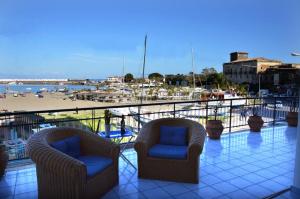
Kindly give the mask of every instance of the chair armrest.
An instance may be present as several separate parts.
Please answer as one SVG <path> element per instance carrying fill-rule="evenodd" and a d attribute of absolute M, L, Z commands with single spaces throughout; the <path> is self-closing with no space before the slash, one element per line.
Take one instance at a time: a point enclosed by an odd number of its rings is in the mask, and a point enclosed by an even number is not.
<path fill-rule="evenodd" d="M 90 155 L 99 155 L 109 157 L 113 159 L 117 159 L 119 156 L 120 149 L 119 145 L 116 144 L 111 141 L 111 140 L 103 138 L 95 134 L 88 132 L 83 132 L 84 135 L 81 136 L 82 141 L 81 150 L 83 154 Z"/>
<path fill-rule="evenodd" d="M 204 128 L 201 124 L 195 122 L 191 127 L 190 129 L 191 133 L 191 136 L 189 141 L 188 150 L 188 158 L 195 158 L 199 156 L 202 152 L 206 135 L 206 132 Z"/>
<path fill-rule="evenodd" d="M 28 153 L 30 158 L 36 163 L 38 169 L 42 170 L 42 172 L 47 172 L 62 177 L 76 179 L 77 183 L 79 181 L 83 183 L 86 181 L 87 175 L 86 166 L 82 162 L 67 155 L 55 149 L 48 145 L 48 143 L 43 140 L 38 136 L 32 136 L 29 140 L 27 144 L 27 148 L 26 149 Z"/>
<path fill-rule="evenodd" d="M 153 132 L 155 123 L 151 121 L 144 125 L 137 137 L 135 142 L 134 147 L 138 154 L 143 156 L 147 156 L 147 155 L 149 148 L 155 144 L 155 139 L 153 135 L 153 134 L 157 132 Z"/>

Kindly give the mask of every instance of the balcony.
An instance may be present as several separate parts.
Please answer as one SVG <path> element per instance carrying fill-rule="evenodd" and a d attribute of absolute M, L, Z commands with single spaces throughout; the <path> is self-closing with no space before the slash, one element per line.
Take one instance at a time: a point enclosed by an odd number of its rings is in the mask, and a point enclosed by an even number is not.
<path fill-rule="evenodd" d="M 201 183 L 197 184 L 177 183 L 165 181 L 138 179 L 136 170 L 121 158 L 119 160 L 119 174 L 120 180 L 119 185 L 104 196 L 104 198 L 262 198 L 289 188 L 293 183 L 296 139 L 297 129 L 286 125 L 284 118 L 291 105 L 283 101 L 283 107 L 276 106 L 277 99 L 247 99 L 245 106 L 238 109 L 249 107 L 258 107 L 265 122 L 265 126 L 260 133 L 254 133 L 247 130 L 246 118 L 242 118 L 236 107 L 233 106 L 234 101 L 224 102 L 223 106 L 219 107 L 219 113 L 227 112 L 224 114 L 217 114 L 213 117 L 222 118 L 225 130 L 220 140 L 212 140 L 207 138 L 204 145 L 204 150 L 200 157 L 199 178 Z M 51 126 L 75 126 L 79 128 L 89 128 L 96 132 L 102 130 L 101 120 L 103 116 L 95 108 L 90 109 L 56 110 L 31 113 L 5 113 L 6 120 L 14 123 L 2 124 L 2 129 L 10 129 L 6 132 L 18 132 L 14 138 L 26 143 L 27 131 L 34 133 L 42 128 L 41 124 L 47 123 Z M 35 167 L 26 156 L 22 143 L 9 149 L 10 159 L 6 175 L 0 182 L 0 198 L 37 198 L 36 172 Z M 162 103 L 169 106 L 169 110 L 160 110 L 151 108 L 152 112 L 128 113 L 126 124 L 137 132 L 144 122 L 160 117 L 184 117 L 198 121 L 204 125 L 216 108 L 211 102 L 204 101 L 194 109 L 181 108 L 180 104 L 191 104 L 191 102 L 171 103 Z M 137 167 L 137 156 L 133 148 L 128 148 L 124 154 Z M 63 118 L 56 113 L 66 114 L 68 112 L 81 117 Z M 116 114 L 113 122 L 118 129 L 119 118 Z M 294 197 L 287 192 L 279 197 L 290 198 Z M 163 105 L 159 104 L 150 104 L 140 107 L 155 107 Z M 81 115 L 80 112 L 92 111 L 90 115 Z M 265 102 L 274 102 L 274 106 L 265 106 Z M 113 107 L 102 107 L 98 110 L 108 109 Z M 22 119 L 20 123 L 16 123 L 17 119 Z M 202 114 L 206 114 L 202 117 L 195 117 Z M 31 115 L 29 119 L 23 115 Z M 122 106 L 112 108 L 123 108 Z M 34 113 L 34 120 L 31 119 Z"/>
<path fill-rule="evenodd" d="M 120 182 L 118 186 L 104 196 L 104 198 L 261 198 L 290 187 L 292 184 L 294 165 L 296 137 L 296 128 L 281 126 L 277 127 L 264 128 L 261 133 L 254 133 L 247 131 L 239 132 L 222 136 L 221 140 L 213 141 L 215 140 L 206 139 L 204 151 L 200 157 L 200 182 L 198 185 L 154 180 L 143 180 L 137 178 L 137 171 L 120 158 L 119 172 Z M 37 198 L 37 191 L 35 167 L 34 164 L 15 168 L 10 168 L 0 183 L 0 198 L 12 198 L 19 199 L 24 198 L 28 199 L 33 198 Z M 136 165 L 136 152 L 132 149 L 128 149 L 125 153 L 127 157 Z"/>

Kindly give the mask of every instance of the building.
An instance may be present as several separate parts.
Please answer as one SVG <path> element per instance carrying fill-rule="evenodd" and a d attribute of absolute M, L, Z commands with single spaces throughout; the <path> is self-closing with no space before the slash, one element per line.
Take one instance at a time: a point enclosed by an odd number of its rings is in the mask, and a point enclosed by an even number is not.
<path fill-rule="evenodd" d="M 243 83 L 252 84 L 258 84 L 259 80 L 259 75 L 257 75 L 267 71 L 265 70 L 271 66 L 280 65 L 283 63 L 281 61 L 259 57 L 253 58 L 249 58 L 247 52 L 234 52 L 230 54 L 230 62 L 226 63 L 223 64 L 223 72 L 226 78 L 232 82 L 235 83 L 239 84 Z M 271 79 L 263 79 L 262 81 L 266 82 L 270 82 L 274 80 L 270 78 Z"/>
<path fill-rule="evenodd" d="M 108 82 L 115 83 L 122 83 L 124 78 L 121 76 L 111 76 L 107 77 L 106 81 Z"/>
<path fill-rule="evenodd" d="M 279 64 L 281 65 L 276 65 L 268 67 L 266 70 L 262 75 L 262 79 L 267 79 L 271 80 L 266 86 L 271 89 L 280 93 L 287 93 L 288 95 L 292 95 L 298 93 L 298 88 L 300 84 L 300 64 Z"/>

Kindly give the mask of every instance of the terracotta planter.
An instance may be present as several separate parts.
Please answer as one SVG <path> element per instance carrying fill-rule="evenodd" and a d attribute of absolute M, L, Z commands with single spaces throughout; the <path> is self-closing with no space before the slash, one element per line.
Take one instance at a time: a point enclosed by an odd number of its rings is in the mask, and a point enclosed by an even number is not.
<path fill-rule="evenodd" d="M 297 127 L 298 123 L 298 112 L 288 112 L 287 117 L 286 115 L 286 120 L 288 124 L 288 126 Z"/>
<path fill-rule="evenodd" d="M 263 127 L 264 121 L 263 121 L 261 116 L 250 116 L 248 120 L 248 124 L 250 128 L 250 131 L 255 132 L 260 132 L 262 127 Z"/>
<path fill-rule="evenodd" d="M 221 134 L 222 134 L 224 128 L 222 124 L 222 121 L 220 120 L 208 120 L 206 126 L 206 130 L 208 134 L 208 136 L 212 139 L 220 139 Z"/>
<path fill-rule="evenodd" d="M 0 178 L 4 175 L 8 160 L 8 155 L 5 150 L 5 145 L 0 145 Z"/>

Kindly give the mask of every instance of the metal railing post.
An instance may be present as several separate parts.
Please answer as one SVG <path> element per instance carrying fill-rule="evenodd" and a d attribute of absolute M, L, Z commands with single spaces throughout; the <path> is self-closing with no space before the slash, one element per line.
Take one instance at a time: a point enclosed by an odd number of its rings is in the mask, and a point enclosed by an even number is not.
<path fill-rule="evenodd" d="M 231 125 L 232 121 L 232 98 L 230 101 L 230 111 L 229 124 L 229 133 L 231 133 L 232 123 Z"/>
<path fill-rule="evenodd" d="M 274 104 L 273 117 L 273 126 L 275 126 L 275 125 L 276 121 L 275 123 L 276 119 L 276 97 L 274 97 Z"/>
<path fill-rule="evenodd" d="M 141 126 L 140 119 L 140 111 L 141 107 L 139 105 L 138 108 L 138 132 L 140 132 L 140 124 Z"/>
<path fill-rule="evenodd" d="M 207 100 L 206 107 L 206 119 L 205 126 L 207 124 L 208 118 L 208 102 Z"/>
<path fill-rule="evenodd" d="M 176 118 L 176 104 L 174 102 L 173 107 L 173 117 Z"/>

